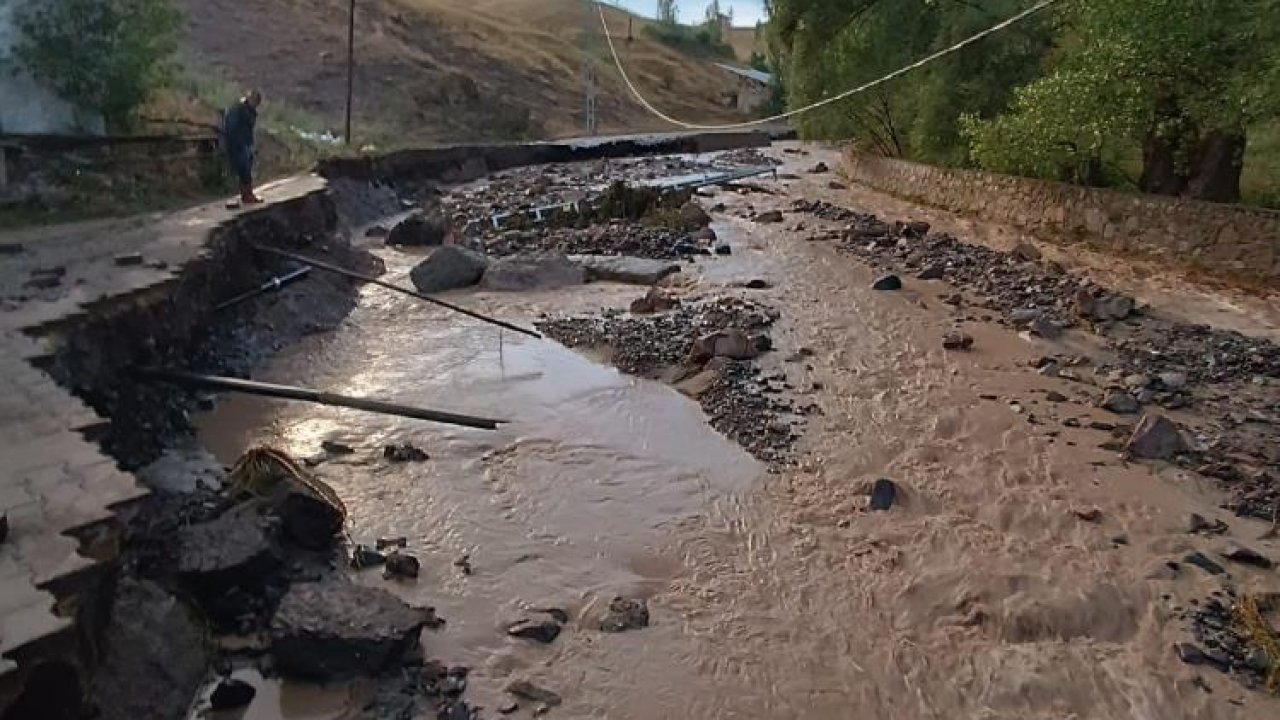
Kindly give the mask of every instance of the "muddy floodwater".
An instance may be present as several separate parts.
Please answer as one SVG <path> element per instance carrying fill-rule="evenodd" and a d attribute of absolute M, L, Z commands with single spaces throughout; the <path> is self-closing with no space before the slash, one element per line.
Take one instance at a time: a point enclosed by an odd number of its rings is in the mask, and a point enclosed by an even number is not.
<path fill-rule="evenodd" d="M 1179 613 L 1221 589 L 1218 580 L 1190 568 L 1157 572 L 1193 550 L 1212 551 L 1216 539 L 1186 534 L 1185 513 L 1200 512 L 1265 554 L 1280 558 L 1276 541 L 1255 540 L 1267 526 L 1220 511 L 1221 493 L 1212 482 L 1178 466 L 1123 462 L 1100 427 L 1118 418 L 1097 407 L 1096 388 L 1035 372 L 1039 355 L 1103 353 L 1083 332 L 1052 340 L 1030 337 L 941 301 L 955 291 L 944 283 L 909 280 L 900 293 L 872 292 L 875 274 L 829 244 L 807 241 L 816 220 L 795 215 L 768 227 L 747 220 L 752 209 L 788 208 L 797 196 L 850 200 L 818 176 L 775 186 L 778 195 L 720 192 L 703 204 L 726 203 L 713 226 L 733 255 L 691 263 L 673 287 L 685 295 L 736 294 L 769 303 L 782 312 L 762 367 L 783 376 L 797 401 L 817 403 L 791 464 L 768 469 L 710 426 L 700 407 L 667 384 L 622 375 L 600 357 L 482 325 L 378 287 L 365 287 L 360 305 L 335 332 L 309 338 L 280 354 L 254 378 L 509 420 L 495 433 L 254 398 L 225 398 L 198 422 L 203 443 L 228 464 L 250 445 L 268 443 L 301 458 L 320 456 L 322 441 L 342 442 L 355 452 L 329 456 L 314 469 L 344 498 L 355 543 L 403 535 L 424 566 L 416 582 L 387 581 L 376 569 L 359 574 L 361 582 L 387 587 L 414 605 L 433 605 L 448 624 L 423 636 L 427 657 L 473 668 L 466 697 L 494 718 L 509 679 L 528 678 L 564 697 L 551 718 L 717 718 L 741 720 L 880 718 L 1275 718 L 1280 704 L 1215 671 L 1180 663 L 1170 648 L 1187 634 Z M 540 316 L 626 307 L 643 289 L 594 283 L 551 294 L 458 293 L 449 299 L 526 326 Z M 286 684 L 256 698 L 249 718 L 362 718 L 354 689 L 312 695 Z M 572 619 L 554 644 L 541 645 L 507 637 L 502 628 L 530 608 L 565 608 Z M 599 632 L 599 617 L 616 594 L 648 599 L 652 626 L 615 635 Z M 867 483 L 893 477 L 901 494 L 891 513 L 866 512 Z M 1277 590 L 1276 573 L 1232 565 L 1231 580 L 1244 591 Z M 425 463 L 391 463 L 382 457 L 383 446 L 408 442 L 431 454 Z M 393 282 L 407 283 L 414 255 L 380 250 Z M 974 337 L 973 352 L 946 352 L 939 338 L 960 325 Z M 796 174 L 820 156 L 836 167 L 834 152 L 786 159 Z M 767 279 L 764 290 L 744 291 L 743 280 Z"/>

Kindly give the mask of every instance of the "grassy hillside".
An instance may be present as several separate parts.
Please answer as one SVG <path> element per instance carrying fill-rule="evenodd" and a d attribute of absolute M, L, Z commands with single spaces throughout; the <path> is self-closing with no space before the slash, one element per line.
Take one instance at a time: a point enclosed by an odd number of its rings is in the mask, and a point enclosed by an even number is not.
<path fill-rule="evenodd" d="M 661 130 L 670 127 L 645 113 L 631 100 L 610 60 L 597 15 L 586 17 L 586 5 L 578 0 L 382 0 L 357 6 L 356 139 L 384 144 L 553 137 L 581 134 L 583 126 L 582 51 L 584 34 L 597 60 L 599 83 L 598 112 L 602 132 Z M 340 132 L 345 95 L 346 0 L 182 0 L 190 26 L 183 53 L 193 76 L 263 88 L 270 100 L 287 104 L 326 128 Z M 628 14 L 609 8 L 609 21 L 630 74 L 656 104 L 677 117 L 713 122 L 738 119 L 726 104 L 733 83 L 707 61 L 687 57 L 642 35 L 643 19 L 634 18 L 634 41 L 626 42 Z"/>

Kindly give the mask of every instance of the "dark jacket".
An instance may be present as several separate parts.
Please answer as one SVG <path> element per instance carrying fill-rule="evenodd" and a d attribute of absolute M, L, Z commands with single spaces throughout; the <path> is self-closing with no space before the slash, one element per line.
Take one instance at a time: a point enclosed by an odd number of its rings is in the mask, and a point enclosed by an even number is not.
<path fill-rule="evenodd" d="M 242 100 L 228 109 L 225 115 L 223 125 L 223 141 L 228 153 L 235 155 L 239 155 L 253 148 L 257 115 L 257 110 Z"/>

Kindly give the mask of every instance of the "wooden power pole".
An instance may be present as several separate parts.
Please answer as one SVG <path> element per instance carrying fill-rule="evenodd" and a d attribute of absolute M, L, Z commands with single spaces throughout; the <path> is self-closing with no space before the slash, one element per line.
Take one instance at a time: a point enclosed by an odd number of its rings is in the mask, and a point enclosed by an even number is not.
<path fill-rule="evenodd" d="M 349 14 L 347 68 L 346 106 L 345 113 L 345 144 L 349 146 L 352 141 L 352 113 L 354 78 L 354 56 L 355 18 L 356 0 L 350 0 Z"/>

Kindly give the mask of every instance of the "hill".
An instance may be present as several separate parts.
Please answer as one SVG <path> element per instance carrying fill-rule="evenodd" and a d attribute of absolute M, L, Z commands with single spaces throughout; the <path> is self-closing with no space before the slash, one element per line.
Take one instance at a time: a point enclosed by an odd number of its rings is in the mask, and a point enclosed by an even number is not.
<path fill-rule="evenodd" d="M 580 0 L 384 0 L 357 5 L 356 139 L 397 143 L 560 137 L 581 134 L 584 126 L 583 49 L 585 39 L 599 70 L 597 110 L 601 132 L 666 130 L 671 127 L 644 112 L 630 97 L 610 59 L 597 14 Z M 311 129 L 340 131 L 345 97 L 347 0 L 180 0 L 189 18 L 183 56 L 194 77 L 263 89 L 269 99 L 296 108 L 311 119 Z M 739 119 L 727 104 L 734 83 L 707 60 L 687 57 L 641 34 L 646 20 L 609 7 L 608 20 L 630 75 L 654 102 L 674 116 L 712 122 Z M 634 39 L 627 41 L 628 23 L 634 23 Z"/>

